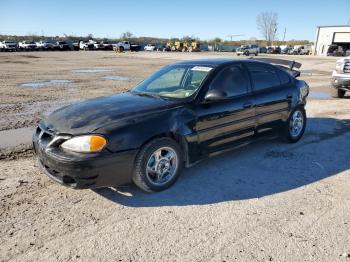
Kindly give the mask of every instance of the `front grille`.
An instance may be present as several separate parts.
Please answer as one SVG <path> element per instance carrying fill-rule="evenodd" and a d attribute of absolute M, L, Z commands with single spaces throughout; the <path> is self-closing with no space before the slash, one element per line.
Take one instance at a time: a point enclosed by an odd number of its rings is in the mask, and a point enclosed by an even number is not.
<path fill-rule="evenodd" d="M 51 131 L 41 126 L 38 126 L 36 130 L 36 134 L 38 137 L 39 143 L 44 144 L 42 145 L 47 145 L 52 141 L 54 137 L 54 133 Z"/>
<path fill-rule="evenodd" d="M 350 60 L 346 60 L 344 64 L 344 72 L 346 73 L 350 73 Z"/>

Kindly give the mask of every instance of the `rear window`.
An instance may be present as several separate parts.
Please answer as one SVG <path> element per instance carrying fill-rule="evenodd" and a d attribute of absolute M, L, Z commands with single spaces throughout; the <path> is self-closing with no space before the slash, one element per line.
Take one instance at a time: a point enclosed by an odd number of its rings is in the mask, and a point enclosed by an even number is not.
<path fill-rule="evenodd" d="M 254 90 L 257 91 L 266 89 L 280 85 L 280 80 L 275 69 L 272 66 L 258 63 L 247 63 L 247 66 L 251 74 L 251 75 L 253 82 Z"/>

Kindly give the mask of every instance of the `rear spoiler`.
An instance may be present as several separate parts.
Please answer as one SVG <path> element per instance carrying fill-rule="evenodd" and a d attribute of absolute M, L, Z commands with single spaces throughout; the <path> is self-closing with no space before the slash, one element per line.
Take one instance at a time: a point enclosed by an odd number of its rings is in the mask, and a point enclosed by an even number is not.
<path fill-rule="evenodd" d="M 252 57 L 249 59 L 257 60 L 255 61 L 260 61 L 269 63 L 274 64 L 286 70 L 295 77 L 299 77 L 301 72 L 293 69 L 295 68 L 299 69 L 302 65 L 302 64 L 293 60 L 289 60 L 270 58 L 256 58 Z"/>

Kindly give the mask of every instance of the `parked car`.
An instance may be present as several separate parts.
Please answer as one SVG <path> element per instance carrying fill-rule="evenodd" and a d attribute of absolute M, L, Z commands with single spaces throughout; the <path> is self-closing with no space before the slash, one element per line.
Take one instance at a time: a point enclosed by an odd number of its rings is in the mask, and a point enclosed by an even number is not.
<path fill-rule="evenodd" d="M 346 92 L 350 90 L 350 56 L 337 60 L 335 69 L 332 74 L 331 87 L 331 91 L 332 97 L 339 98 L 343 98 Z"/>
<path fill-rule="evenodd" d="M 290 51 L 294 49 L 293 48 L 292 46 L 283 46 L 279 47 L 281 48 L 281 54 L 289 54 Z"/>
<path fill-rule="evenodd" d="M 72 50 L 72 48 L 67 42 L 63 41 L 57 41 L 55 44 L 55 49 L 61 51 L 65 51 Z"/>
<path fill-rule="evenodd" d="M 31 41 L 21 41 L 23 42 L 19 42 L 18 45 L 19 50 L 30 51 L 35 50 L 37 47 L 35 43 Z"/>
<path fill-rule="evenodd" d="M 104 50 L 104 46 L 101 42 L 91 41 L 92 44 L 93 42 L 94 49 L 97 50 Z"/>
<path fill-rule="evenodd" d="M 255 54 L 253 55 L 258 56 L 259 51 L 259 47 L 256 45 L 242 45 L 241 47 L 236 49 L 236 53 L 238 57 L 240 55 L 244 55 L 248 56 L 252 54 Z"/>
<path fill-rule="evenodd" d="M 247 143 L 261 136 L 270 136 L 272 129 L 289 142 L 297 142 L 304 133 L 306 122 L 305 106 L 309 88 L 305 81 L 295 79 L 298 73 L 293 67 L 299 68 L 301 64 L 291 61 L 272 59 L 279 66 L 256 60 L 208 59 L 210 60 L 184 61 L 165 67 L 140 83 L 129 92 L 85 101 L 62 108 L 52 113 L 40 122 L 33 136 L 34 148 L 43 171 L 55 181 L 74 188 L 88 188 L 105 187 L 121 185 L 132 181 L 142 189 L 148 191 L 159 191 L 170 187 L 178 178 L 184 166 L 188 167 L 209 156 L 217 154 Z"/>
<path fill-rule="evenodd" d="M 106 50 L 113 50 L 113 45 L 110 43 L 106 41 L 101 42 L 102 46 L 103 44 L 103 49 Z"/>
<path fill-rule="evenodd" d="M 13 41 L 4 41 L 0 42 L 0 51 L 17 51 L 17 43 Z"/>
<path fill-rule="evenodd" d="M 312 52 L 311 51 L 310 47 L 302 45 L 296 45 L 291 52 L 291 54 L 296 55 L 308 55 Z"/>
<path fill-rule="evenodd" d="M 281 48 L 278 46 L 269 46 L 271 47 L 267 47 L 267 54 L 280 54 L 281 52 Z"/>
<path fill-rule="evenodd" d="M 53 43 L 46 41 L 38 41 L 40 42 L 36 42 L 36 45 L 37 49 L 42 50 L 54 50 L 55 46 Z"/>
<path fill-rule="evenodd" d="M 131 46 L 129 41 L 122 41 L 120 42 L 119 42 L 115 45 L 113 46 L 113 50 L 117 52 L 122 52 L 130 50 Z"/>
<path fill-rule="evenodd" d="M 80 40 L 79 43 L 79 49 L 87 51 L 85 50 L 93 50 L 94 48 L 94 44 L 92 42 L 88 42 Z"/>
<path fill-rule="evenodd" d="M 259 47 L 259 53 L 267 53 L 267 48 L 265 47 Z"/>
<path fill-rule="evenodd" d="M 157 50 L 157 46 L 154 44 L 148 44 L 144 47 L 144 51 L 156 51 Z"/>

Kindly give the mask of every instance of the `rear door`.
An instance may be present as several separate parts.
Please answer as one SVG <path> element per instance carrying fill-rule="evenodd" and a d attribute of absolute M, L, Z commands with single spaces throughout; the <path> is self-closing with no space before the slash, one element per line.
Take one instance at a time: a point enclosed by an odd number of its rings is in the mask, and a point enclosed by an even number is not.
<path fill-rule="evenodd" d="M 207 154 L 223 150 L 233 145 L 254 134 L 255 120 L 254 103 L 251 91 L 251 86 L 248 72 L 242 64 L 237 63 L 223 68 L 216 76 L 211 83 L 209 89 L 218 89 L 227 93 L 227 99 L 210 103 L 202 103 L 197 108 L 197 118 L 196 129 L 199 141 L 202 151 Z"/>
<path fill-rule="evenodd" d="M 246 65 L 249 71 L 251 77 L 256 108 L 256 116 L 257 132 L 267 131 L 269 130 L 282 120 L 284 120 L 288 118 L 293 90 L 292 78 L 288 73 L 276 68 L 273 66 L 265 63 L 253 62 L 248 62 Z"/>

